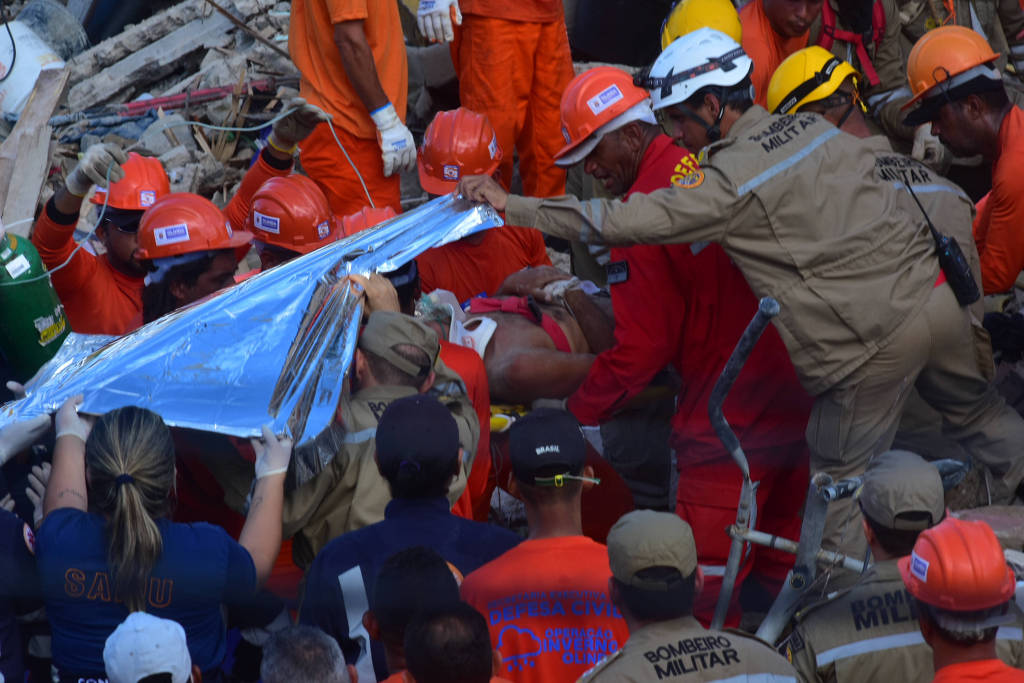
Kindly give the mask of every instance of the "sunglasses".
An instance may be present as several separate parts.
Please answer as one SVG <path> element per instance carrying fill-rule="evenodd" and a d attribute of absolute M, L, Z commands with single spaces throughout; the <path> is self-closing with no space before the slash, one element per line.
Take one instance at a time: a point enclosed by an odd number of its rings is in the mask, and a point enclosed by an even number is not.
<path fill-rule="evenodd" d="M 112 227 L 124 234 L 137 234 L 140 226 L 140 221 L 134 221 L 126 225 L 121 225 L 108 218 L 105 218 L 102 223 L 104 227 L 108 229 Z"/>

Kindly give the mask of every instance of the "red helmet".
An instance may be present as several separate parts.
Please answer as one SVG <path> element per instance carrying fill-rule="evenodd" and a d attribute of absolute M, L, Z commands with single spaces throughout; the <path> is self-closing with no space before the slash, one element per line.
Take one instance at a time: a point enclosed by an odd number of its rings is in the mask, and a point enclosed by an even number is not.
<path fill-rule="evenodd" d="M 336 218 L 330 210 L 326 197 L 313 180 L 303 175 L 293 174 L 288 176 L 271 178 L 262 185 L 253 197 L 246 225 L 256 239 L 268 244 L 304 254 L 337 239 L 338 235 Z"/>
<path fill-rule="evenodd" d="M 459 179 L 465 175 L 492 175 L 502 161 L 502 152 L 493 129 L 486 116 L 474 112 L 464 107 L 455 110 L 439 112 L 427 128 L 417 159 L 420 183 L 426 192 L 436 195 L 448 194 L 454 190 Z"/>
<path fill-rule="evenodd" d="M 390 206 L 379 208 L 365 207 L 356 213 L 346 216 L 341 219 L 342 231 L 345 237 L 375 226 L 398 215 Z"/>
<path fill-rule="evenodd" d="M 160 161 L 153 157 L 145 157 L 130 151 L 127 161 L 121 166 L 126 176 L 120 181 L 110 184 L 108 191 L 100 188 L 92 195 L 91 202 L 98 205 L 103 205 L 105 201 L 109 207 L 122 210 L 145 211 L 161 198 L 170 194 L 169 179 Z"/>
<path fill-rule="evenodd" d="M 192 193 L 174 193 L 165 196 L 144 213 L 138 233 L 139 259 L 157 259 L 201 251 L 238 248 L 253 240 L 253 234 L 247 231 L 233 231 L 221 210 L 208 199 Z"/>
<path fill-rule="evenodd" d="M 898 564 L 904 583 L 911 594 L 923 602 L 941 609 L 966 612 L 983 610 L 999 606 L 1013 598 L 1015 591 L 1015 577 L 1006 562 L 1001 545 L 990 527 L 983 522 L 965 521 L 950 517 L 941 523 L 920 533 L 910 556 L 899 559 Z"/>
<path fill-rule="evenodd" d="M 560 104 L 562 129 L 566 144 L 555 156 L 555 163 L 560 166 L 570 166 L 580 161 L 590 153 L 599 140 L 592 137 L 599 129 L 649 97 L 648 91 L 634 85 L 632 76 L 623 70 L 609 66 L 600 66 L 579 74 L 571 80 L 562 96 Z"/>

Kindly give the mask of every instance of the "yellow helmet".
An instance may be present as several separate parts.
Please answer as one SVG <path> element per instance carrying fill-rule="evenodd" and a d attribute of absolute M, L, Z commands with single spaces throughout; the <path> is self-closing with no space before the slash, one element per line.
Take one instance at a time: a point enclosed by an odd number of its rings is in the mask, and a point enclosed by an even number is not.
<path fill-rule="evenodd" d="M 715 29 L 727 35 L 737 42 L 741 43 L 741 26 L 737 10 L 730 0 L 677 0 L 664 21 L 661 34 L 661 47 L 663 51 L 674 39 L 704 27 Z"/>
<path fill-rule="evenodd" d="M 858 72 L 847 62 L 836 57 L 829 51 L 819 46 L 812 46 L 793 53 L 782 62 L 773 74 L 767 89 L 766 103 L 768 110 L 775 114 L 795 113 L 806 104 L 824 99 L 835 93 L 845 80 L 852 75 L 859 78 Z"/>

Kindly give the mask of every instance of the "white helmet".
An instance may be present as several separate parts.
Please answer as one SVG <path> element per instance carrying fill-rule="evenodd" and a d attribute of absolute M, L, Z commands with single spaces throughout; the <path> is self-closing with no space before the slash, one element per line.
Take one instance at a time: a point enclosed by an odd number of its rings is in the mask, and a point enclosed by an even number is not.
<path fill-rule="evenodd" d="M 677 38 L 658 56 L 646 77 L 638 77 L 637 84 L 651 91 L 652 107 L 655 111 L 686 101 L 702 88 L 709 86 L 732 86 L 741 82 L 752 72 L 753 62 L 736 41 L 722 32 L 705 27 Z"/>

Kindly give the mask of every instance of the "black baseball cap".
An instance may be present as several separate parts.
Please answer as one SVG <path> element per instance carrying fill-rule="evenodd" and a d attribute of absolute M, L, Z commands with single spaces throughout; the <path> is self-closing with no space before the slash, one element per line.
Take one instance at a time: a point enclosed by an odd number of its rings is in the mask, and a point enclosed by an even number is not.
<path fill-rule="evenodd" d="M 394 480 L 401 469 L 407 467 L 421 472 L 442 475 L 451 475 L 457 461 L 460 446 L 458 429 L 454 418 L 448 408 L 435 398 L 425 394 L 415 394 L 391 402 L 384 411 L 379 421 L 375 437 L 378 467 L 385 479 Z"/>
<path fill-rule="evenodd" d="M 514 422 L 509 433 L 509 444 L 510 460 L 513 473 L 518 480 L 531 485 L 561 487 L 566 479 L 580 479 L 586 460 L 586 444 L 579 422 L 567 411 L 550 408 L 541 408 Z"/>

